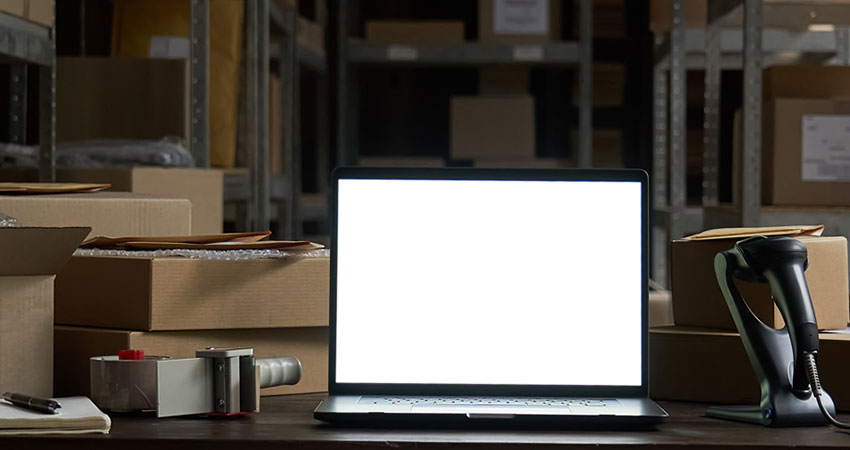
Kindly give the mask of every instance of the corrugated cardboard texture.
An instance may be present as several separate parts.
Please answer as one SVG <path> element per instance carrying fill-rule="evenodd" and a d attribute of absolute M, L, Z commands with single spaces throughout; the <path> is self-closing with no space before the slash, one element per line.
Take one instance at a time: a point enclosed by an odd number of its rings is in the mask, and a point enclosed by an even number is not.
<path fill-rule="evenodd" d="M 672 244 L 672 292 L 674 321 L 675 325 L 735 330 L 735 326 L 725 300 L 718 286 L 714 269 L 714 258 L 717 253 L 732 248 L 737 239 L 723 239 L 719 240 L 697 241 L 675 240 Z M 823 237 L 801 236 L 796 238 L 805 244 L 808 252 L 809 264 L 805 274 L 814 307 L 819 329 L 843 329 L 847 326 L 849 317 L 847 263 L 847 240 L 843 237 Z M 779 328 L 785 326 L 781 316 L 770 297 L 770 291 L 767 283 L 752 283 L 736 280 L 736 284 L 751 310 L 767 325 Z"/>
<path fill-rule="evenodd" d="M 757 404 L 760 398 L 760 388 L 738 333 L 699 329 L 691 329 L 679 326 L 650 329 L 650 396 L 654 399 L 736 404 Z M 821 333 L 818 357 L 819 372 L 824 388 L 831 396 L 840 410 L 850 410 L 850 384 L 846 383 L 850 375 L 850 367 L 846 362 L 850 346 L 850 334 Z"/>
<path fill-rule="evenodd" d="M 42 227 L 52 226 L 56 227 L 87 226 L 92 228 L 91 236 L 164 236 L 185 235 L 191 233 L 191 203 L 184 199 L 169 199 L 139 194 L 112 192 L 100 192 L 96 193 L 14 196 L 0 196 L 0 212 L 18 219 L 23 226 Z"/>
<path fill-rule="evenodd" d="M 406 21 L 372 20 L 365 23 L 365 39 L 370 42 L 416 44 L 423 43 L 458 43 L 464 41 L 464 23 L 460 21 Z"/>
<path fill-rule="evenodd" d="M 59 272 L 76 249 L 89 233 L 89 228 L 38 228 L 12 227 L 10 228 L 0 228 L 0 247 L 4 255 L 0 259 L 0 276 L 45 275 L 53 275 Z"/>
<path fill-rule="evenodd" d="M 0 277 L 0 385 L 4 391 L 22 392 L 41 397 L 52 397 L 53 362 L 51 356 L 53 352 L 53 274 L 40 276 L 22 276 Z"/>
<path fill-rule="evenodd" d="M 194 357 L 195 351 L 209 346 L 222 347 L 253 347 L 256 358 L 265 358 L 285 356 L 297 356 L 302 364 L 302 380 L 296 385 L 262 389 L 262 395 L 277 395 L 327 391 L 328 375 L 328 327 L 273 329 L 258 329 L 152 332 L 137 332 L 76 327 L 56 326 L 55 331 L 55 391 L 57 396 L 89 395 L 89 358 L 93 356 L 113 355 L 124 349 L 143 349 L 147 355 L 161 355 L 176 358 Z"/>
<path fill-rule="evenodd" d="M 241 55 L 244 5 L 243 0 L 211 0 L 209 4 L 210 36 L 209 65 L 211 69 L 209 75 L 209 130 L 210 162 L 215 167 L 229 168 L 234 166 L 235 159 L 239 73 L 239 64 Z M 189 36 L 190 24 L 190 2 L 168 0 L 147 0 L 143 1 L 117 0 L 114 4 L 111 56 L 141 58 L 148 57 L 151 38 L 155 36 Z"/>
<path fill-rule="evenodd" d="M 549 0 L 548 22 L 548 33 L 535 35 L 501 34 L 494 33 L 494 4 L 493 0 L 478 0 L 478 20 L 479 40 L 486 42 L 495 42 L 513 44 L 540 44 L 555 41 L 559 41 L 561 37 L 561 26 L 562 4 L 564 0 Z"/>
<path fill-rule="evenodd" d="M 186 140 L 188 136 L 189 101 L 188 66 L 186 60 L 177 59 L 125 58 L 93 58 L 64 57 L 57 58 L 56 79 L 56 142 L 67 142 L 94 139 L 159 139 L 170 136 Z"/>
<path fill-rule="evenodd" d="M 56 280 L 56 323 L 137 330 L 180 330 L 327 326 L 329 314 L 329 258 L 262 259 L 234 261 L 164 258 L 99 257 L 73 257 Z"/>
<path fill-rule="evenodd" d="M 67 169 L 57 170 L 57 180 L 61 182 L 77 182 L 108 183 L 112 185 L 111 190 L 153 195 L 169 198 L 188 199 L 192 205 L 192 219 L 191 234 L 197 235 L 206 234 L 217 234 L 222 232 L 223 188 L 223 174 L 220 170 L 212 169 L 135 167 L 131 168 L 97 169 Z"/>
<path fill-rule="evenodd" d="M 763 134 L 764 138 L 763 159 L 762 195 L 764 204 L 773 205 L 800 206 L 816 205 L 827 206 L 843 206 L 850 205 L 850 182 L 832 181 L 802 181 L 802 153 L 803 116 L 810 114 L 850 114 L 850 102 L 829 100 L 778 98 L 764 105 L 764 119 Z M 850 77 L 850 70 L 846 72 Z"/>
<path fill-rule="evenodd" d="M 509 96 L 463 97 L 451 97 L 451 159 L 532 159 L 535 155 L 535 124 L 534 99 L 527 95 Z"/>

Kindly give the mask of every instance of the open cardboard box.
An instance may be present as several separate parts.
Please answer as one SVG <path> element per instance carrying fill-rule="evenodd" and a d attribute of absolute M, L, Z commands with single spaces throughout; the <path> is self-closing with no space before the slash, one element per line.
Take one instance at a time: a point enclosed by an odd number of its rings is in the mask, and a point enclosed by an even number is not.
<path fill-rule="evenodd" d="M 54 278 L 68 260 L 74 251 L 90 231 L 89 227 L 63 228 L 36 228 L 14 227 L 0 229 L 0 385 L 4 391 L 16 391 L 44 397 L 52 397 L 53 381 L 53 327 L 54 311 L 53 306 Z"/>

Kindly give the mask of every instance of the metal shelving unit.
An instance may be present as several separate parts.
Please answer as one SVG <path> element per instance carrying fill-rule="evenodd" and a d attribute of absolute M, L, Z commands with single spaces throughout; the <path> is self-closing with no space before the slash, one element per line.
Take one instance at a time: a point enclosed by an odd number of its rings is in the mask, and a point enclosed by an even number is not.
<path fill-rule="evenodd" d="M 416 45 L 371 43 L 352 37 L 357 0 L 341 0 L 339 4 L 338 27 L 338 66 L 337 89 L 338 94 L 337 113 L 337 158 L 339 165 L 357 165 L 359 156 L 358 110 L 359 100 L 358 65 L 380 65 L 396 67 L 415 66 L 478 66 L 490 64 L 519 64 L 541 66 L 579 66 L 580 97 L 579 116 L 579 150 L 577 159 L 579 167 L 591 167 L 592 157 L 592 0 L 580 0 L 579 23 L 579 41 L 556 42 L 538 45 L 517 45 L 493 43 L 469 42 L 454 44 L 426 44 Z"/>
<path fill-rule="evenodd" d="M 653 258 L 653 278 L 666 286 L 668 271 L 667 261 L 670 239 L 683 236 L 685 232 L 721 226 L 784 224 L 816 220 L 835 224 L 839 222 L 835 211 L 824 211 L 819 214 L 761 207 L 761 70 L 766 65 L 786 63 L 848 63 L 848 33 L 846 27 L 838 27 L 833 31 L 791 31 L 779 29 L 764 29 L 762 0 L 709 0 L 708 7 L 709 22 L 705 30 L 686 30 L 685 25 L 686 0 L 674 0 L 672 29 L 669 36 L 657 34 L 654 61 L 653 197 L 654 201 Z M 744 73 L 744 157 L 742 205 L 738 207 L 718 206 L 718 171 L 721 69 L 742 69 Z M 706 85 L 704 110 L 703 193 L 701 206 L 686 206 L 685 164 L 686 156 L 686 99 L 685 72 L 689 69 L 704 69 Z M 725 25 L 739 26 L 743 17 L 743 29 L 724 29 Z M 781 5 L 771 5 L 771 10 L 781 14 Z M 840 229 L 850 231 L 849 223 Z M 668 71 L 670 80 L 668 93 Z"/>
<path fill-rule="evenodd" d="M 33 23 L 0 11 L 0 63 L 8 64 L 10 68 L 9 103 L 9 127 L 10 139 L 13 143 L 26 144 L 28 72 L 33 65 L 38 71 L 39 93 L 39 133 L 40 157 L 39 180 L 46 182 L 55 181 L 55 29 Z"/>
<path fill-rule="evenodd" d="M 306 67 L 325 80 L 327 67 L 325 56 L 297 41 L 298 22 L 296 10 L 283 8 L 268 0 L 253 0 L 246 3 L 246 94 L 246 131 L 243 144 L 251 165 L 248 172 L 229 172 L 225 174 L 224 192 L 225 202 L 248 203 L 237 214 L 238 227 L 242 229 L 269 230 L 273 214 L 273 205 L 277 204 L 277 218 L 279 225 L 279 237 L 297 239 L 302 235 L 301 225 L 304 218 L 301 205 L 301 167 L 302 153 L 299 116 L 300 100 L 300 67 Z M 268 124 L 269 59 L 278 59 L 281 72 L 281 124 Z M 270 126 L 281 126 L 284 173 L 278 176 L 271 175 L 268 165 L 268 139 Z M 319 134 L 317 153 L 326 163 L 328 150 L 327 137 L 328 124 L 326 106 L 323 114 L 320 107 L 318 124 Z M 324 82 L 320 82 L 316 95 L 317 105 L 327 105 L 328 97 Z M 280 46 L 272 47 L 270 39 L 271 29 L 279 34 Z"/>

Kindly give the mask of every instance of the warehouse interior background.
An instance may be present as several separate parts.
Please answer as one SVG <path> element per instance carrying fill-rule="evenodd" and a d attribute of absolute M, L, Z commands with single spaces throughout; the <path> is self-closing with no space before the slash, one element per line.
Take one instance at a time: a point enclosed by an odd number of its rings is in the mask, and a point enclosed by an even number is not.
<path fill-rule="evenodd" d="M 836 81 L 820 92 L 793 91 L 770 83 L 769 65 L 822 67 L 810 79 L 833 80 L 847 59 L 847 6 L 836 2 L 732 2 L 653 0 L 556 0 L 531 2 L 511 12 L 511 1 L 461 1 L 185 0 L 64 0 L 55 4 L 33 0 L 0 2 L 10 39 L 3 50 L 10 58 L 0 66 L 0 86 L 10 87 L 0 112 L 3 180 L 105 181 L 77 169 L 162 165 L 218 169 L 222 187 L 200 197 L 214 208 L 209 231 L 272 230 L 277 237 L 328 241 L 328 176 L 334 166 L 591 167 L 645 169 L 653 178 L 653 278 L 666 285 L 668 240 L 717 225 L 767 225 L 775 222 L 826 223 L 829 232 L 847 234 L 837 200 L 824 201 L 817 191 L 810 200 L 765 200 L 769 174 L 753 164 L 763 154 L 765 170 L 773 170 L 771 124 L 762 123 L 761 107 L 774 97 L 840 98 L 844 93 Z M 756 186 L 733 189 L 741 176 Z M 745 45 L 745 39 L 764 41 L 761 48 Z M 123 189 L 145 191 L 133 181 Z M 772 79 L 795 79 L 777 71 Z M 833 168 L 833 182 L 845 176 Z M 785 210 L 762 212 L 774 204 Z"/>

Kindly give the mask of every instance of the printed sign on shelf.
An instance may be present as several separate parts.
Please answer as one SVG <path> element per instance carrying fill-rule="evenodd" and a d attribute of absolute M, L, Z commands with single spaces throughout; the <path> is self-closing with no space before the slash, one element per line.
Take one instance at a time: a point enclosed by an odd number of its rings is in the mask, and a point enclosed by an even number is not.
<path fill-rule="evenodd" d="M 494 0 L 493 29 L 495 34 L 535 35 L 547 34 L 549 30 L 549 0 Z"/>
<path fill-rule="evenodd" d="M 850 115 L 804 115 L 802 119 L 802 181 L 850 181 Z"/>

